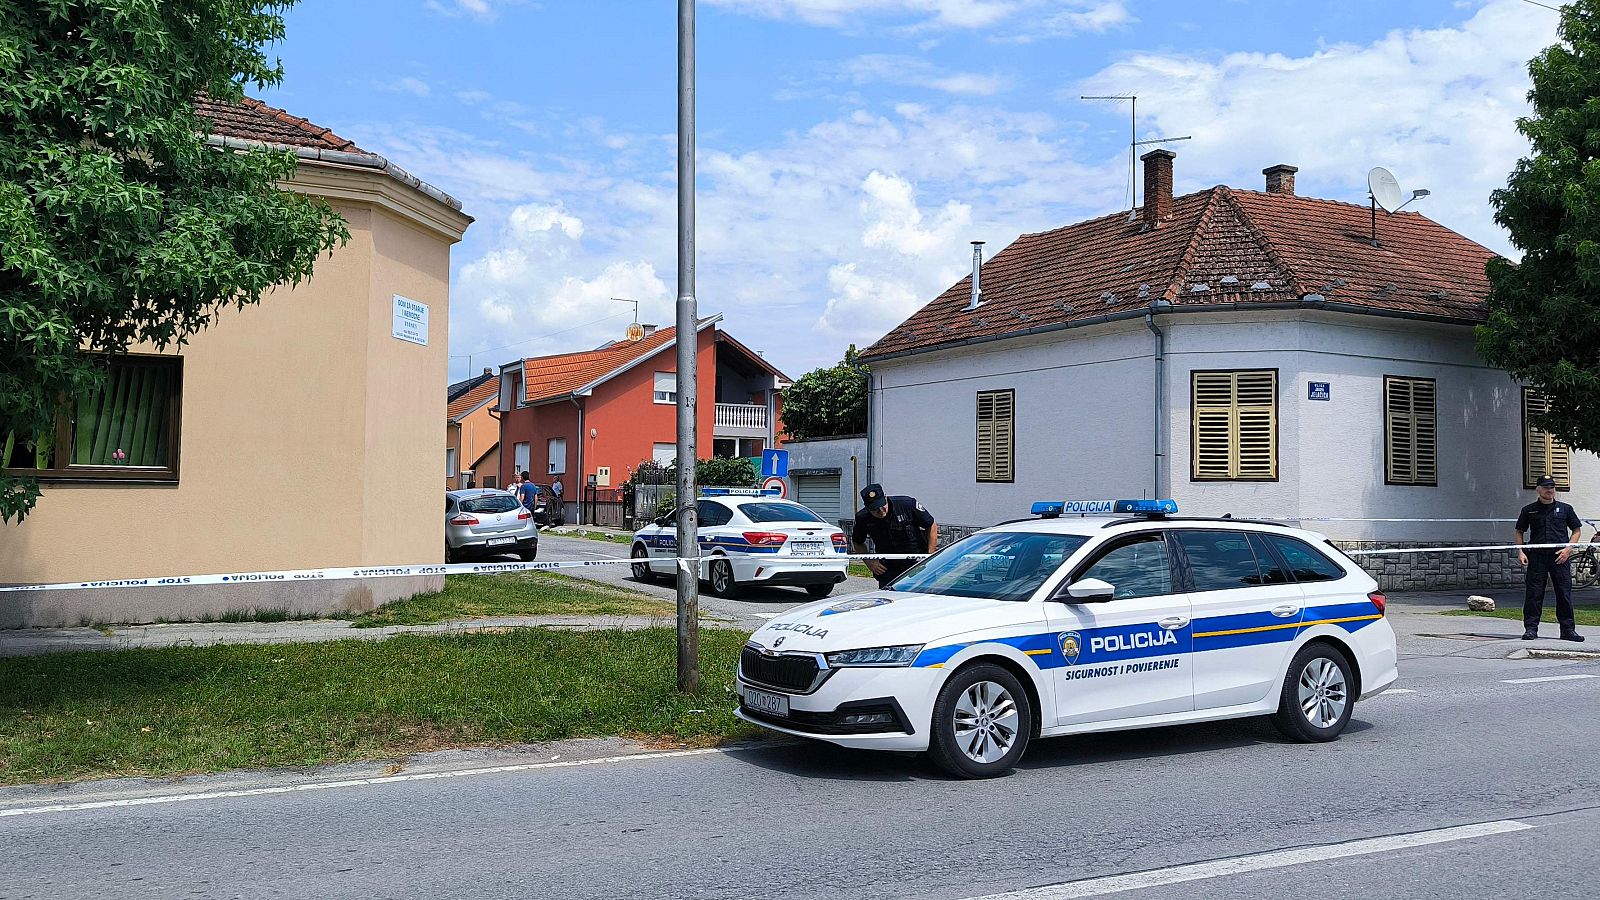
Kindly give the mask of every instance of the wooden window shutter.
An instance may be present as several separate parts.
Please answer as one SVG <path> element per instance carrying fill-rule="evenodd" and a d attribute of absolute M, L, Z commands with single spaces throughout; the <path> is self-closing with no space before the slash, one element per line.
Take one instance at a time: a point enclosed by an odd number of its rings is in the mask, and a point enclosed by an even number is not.
<path fill-rule="evenodd" d="M 977 394 L 976 460 L 976 479 L 981 482 L 1010 482 L 1014 480 L 1014 416 L 1015 394 L 1013 390 L 981 392 Z"/>
<path fill-rule="evenodd" d="M 1549 398 L 1531 389 L 1523 388 L 1524 455 L 1524 487 L 1533 488 L 1538 478 L 1548 475 L 1554 479 L 1559 490 L 1571 490 L 1570 449 L 1550 433 L 1536 427 L 1532 420 L 1534 416 L 1549 410 Z"/>
<path fill-rule="evenodd" d="M 1432 379 L 1385 376 L 1384 383 L 1385 408 L 1386 483 L 1437 486 L 1437 441 L 1436 382 Z"/>
<path fill-rule="evenodd" d="M 1193 476 L 1196 480 L 1270 480 L 1277 478 L 1276 461 L 1276 372 L 1271 369 L 1233 372 L 1192 372 Z"/>

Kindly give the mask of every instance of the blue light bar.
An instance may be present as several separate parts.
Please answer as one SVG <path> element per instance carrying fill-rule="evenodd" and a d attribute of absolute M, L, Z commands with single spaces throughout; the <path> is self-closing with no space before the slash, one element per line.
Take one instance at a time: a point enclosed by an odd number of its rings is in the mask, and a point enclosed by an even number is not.
<path fill-rule="evenodd" d="M 776 488 L 753 488 L 720 487 L 716 488 L 703 488 L 700 492 L 701 497 L 724 496 L 777 496 L 781 495 L 781 490 Z"/>
<path fill-rule="evenodd" d="M 1088 515 L 1107 515 L 1120 513 L 1150 515 L 1174 515 L 1179 511 L 1176 502 L 1170 499 L 1120 499 L 1116 500 L 1084 500 L 1038 501 L 1031 506 L 1031 514 L 1047 518 L 1055 518 L 1065 514 Z"/>

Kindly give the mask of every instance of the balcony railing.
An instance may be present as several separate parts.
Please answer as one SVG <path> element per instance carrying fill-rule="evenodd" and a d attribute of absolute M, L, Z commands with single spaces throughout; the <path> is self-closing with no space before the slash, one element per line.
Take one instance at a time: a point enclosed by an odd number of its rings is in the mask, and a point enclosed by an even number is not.
<path fill-rule="evenodd" d="M 767 409 L 764 405 L 716 403 L 715 408 L 715 428 L 750 429 L 766 429 L 768 425 Z"/>

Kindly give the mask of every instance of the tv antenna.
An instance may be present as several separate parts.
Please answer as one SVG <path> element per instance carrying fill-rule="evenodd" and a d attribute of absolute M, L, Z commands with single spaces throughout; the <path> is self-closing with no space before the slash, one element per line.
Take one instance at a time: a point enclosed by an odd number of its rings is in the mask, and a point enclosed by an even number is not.
<path fill-rule="evenodd" d="M 1192 136 L 1148 139 L 1140 142 L 1137 136 L 1137 95 L 1080 95 L 1080 100 L 1130 102 L 1129 187 L 1130 209 L 1130 222 L 1137 207 L 1137 148 L 1145 145 L 1165 143 L 1192 139 Z"/>
<path fill-rule="evenodd" d="M 1374 247 L 1381 247 L 1376 230 L 1376 210 L 1381 207 L 1387 215 L 1392 215 L 1413 201 L 1427 197 L 1431 192 L 1427 189 L 1419 189 L 1413 190 L 1410 198 L 1402 200 L 1403 193 L 1395 176 L 1386 168 L 1379 166 L 1370 170 L 1368 178 L 1371 223 L 1370 244 Z"/>
<path fill-rule="evenodd" d="M 636 343 L 644 338 L 644 330 L 638 319 L 639 301 L 623 298 L 610 298 L 614 301 L 632 303 L 634 308 L 633 311 L 633 321 L 626 330 L 626 337 L 628 341 Z"/>

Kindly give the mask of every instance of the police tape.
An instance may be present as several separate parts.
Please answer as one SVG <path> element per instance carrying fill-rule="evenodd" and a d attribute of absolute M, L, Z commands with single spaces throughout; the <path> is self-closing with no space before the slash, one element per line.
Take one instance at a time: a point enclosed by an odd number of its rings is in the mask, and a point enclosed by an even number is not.
<path fill-rule="evenodd" d="M 305 583 L 314 581 L 449 575 L 490 574 L 547 571 L 639 564 L 647 558 L 625 558 L 491 563 L 469 563 L 330 568 L 115 579 L 91 581 L 0 586 L 0 594 L 49 591 L 169 587 L 200 585 L 226 586 L 271 583 Z M 1370 549 L 1341 551 L 1350 556 L 1472 552 L 1500 550 L 1557 550 L 1575 545 L 1553 543 Z M 801 559 L 786 557 L 780 560 L 786 568 L 816 569 L 833 567 L 842 562 L 877 560 L 923 560 L 926 554 L 868 554 Z M 685 572 L 696 562 L 703 564 L 717 557 L 707 555 L 694 560 L 684 557 L 650 557 L 647 561 L 659 564 L 671 562 Z"/>
<path fill-rule="evenodd" d="M 468 563 L 329 568 L 114 579 L 91 581 L 0 586 L 0 594 L 45 591 L 220 585 L 226 586 L 271 583 L 305 583 L 314 581 L 449 575 L 489 574 L 545 571 L 639 564 L 643 558 L 604 559 L 486 563 Z M 841 562 L 873 560 L 922 560 L 926 554 L 873 554 L 809 558 L 783 558 L 785 568 L 815 569 L 835 567 Z M 647 561 L 659 564 L 673 562 L 686 570 L 693 562 L 686 557 L 652 557 Z M 715 557 L 707 555 L 698 559 L 703 564 Z"/>

